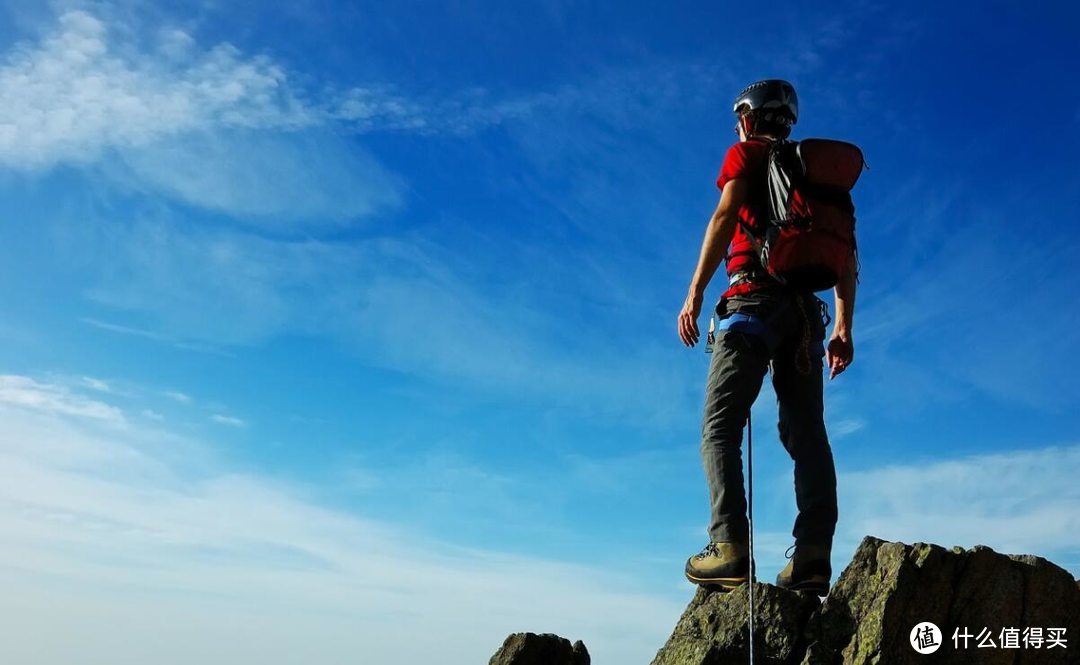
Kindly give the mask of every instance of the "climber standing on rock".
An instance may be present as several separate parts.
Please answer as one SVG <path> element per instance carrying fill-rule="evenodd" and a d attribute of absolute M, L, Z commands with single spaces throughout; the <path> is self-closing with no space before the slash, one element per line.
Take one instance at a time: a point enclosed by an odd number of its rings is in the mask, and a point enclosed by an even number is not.
<path fill-rule="evenodd" d="M 800 144 L 786 140 L 798 118 L 798 100 L 792 84 L 776 79 L 756 82 L 742 91 L 734 101 L 739 141 L 728 150 L 716 182 L 721 191 L 720 201 L 706 228 L 699 259 L 677 325 L 683 344 L 693 348 L 700 336 L 697 322 L 707 286 L 722 261 L 726 260 L 729 285 L 716 306 L 717 330 L 707 343 L 712 356 L 706 386 L 701 451 L 711 502 L 710 543 L 686 562 L 685 576 L 694 583 L 731 589 L 748 581 L 750 573 L 749 532 L 741 450 L 743 431 L 766 374 L 770 370 L 779 408 L 779 438 L 794 462 L 794 483 L 798 514 L 793 527 L 794 553 L 776 579 L 777 586 L 826 594 L 831 580 L 831 547 L 838 515 L 834 461 L 823 418 L 823 356 L 833 379 L 853 361 L 852 325 L 858 267 L 854 233 L 854 211 L 848 192 L 863 167 L 861 152 L 852 144 L 811 138 Z M 813 292 L 832 287 L 835 295 L 835 323 L 826 347 L 824 343 L 829 308 Z"/>

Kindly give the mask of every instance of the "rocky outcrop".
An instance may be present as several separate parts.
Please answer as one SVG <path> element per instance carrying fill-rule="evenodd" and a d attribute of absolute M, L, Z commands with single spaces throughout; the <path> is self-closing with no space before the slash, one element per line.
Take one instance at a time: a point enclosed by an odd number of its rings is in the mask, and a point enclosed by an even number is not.
<path fill-rule="evenodd" d="M 500 648 L 489 661 L 489 665 L 590 665 L 590 657 L 584 645 L 580 640 L 572 644 L 566 639 L 554 634 L 516 633 L 508 636 Z"/>
<path fill-rule="evenodd" d="M 944 548 L 935 544 L 887 542 L 867 535 L 823 602 L 812 594 L 787 591 L 769 584 L 754 583 L 754 665 L 921 665 L 928 663 L 951 665 L 1080 665 L 1080 583 L 1062 568 L 1038 556 L 1000 554 L 985 546 Z M 737 665 L 750 662 L 749 585 L 727 593 L 699 588 L 664 646 L 658 652 L 651 665 Z M 589 665 L 589 656 L 583 644 L 549 634 L 518 633 L 510 635 L 488 665 Z M 912 639 L 915 626 L 930 621 L 941 631 L 934 653 L 917 653 Z"/>
<path fill-rule="evenodd" d="M 699 588 L 666 644 L 652 661 L 653 665 L 702 665 L 749 662 L 749 628 L 748 624 L 749 588 L 744 586 L 729 592 L 717 592 Z M 798 662 L 806 648 L 803 638 L 804 627 L 821 604 L 816 596 L 785 591 L 772 585 L 754 583 L 755 624 L 754 631 L 754 660 L 756 664 L 769 665 Z"/>
<path fill-rule="evenodd" d="M 835 665 L 874 664 L 905 665 L 909 663 L 1048 665 L 1080 663 L 1080 587 L 1067 571 L 1038 556 L 1000 554 L 985 546 L 946 549 L 938 545 L 893 543 L 866 536 L 822 604 L 816 596 L 783 590 L 769 584 L 755 583 L 754 663 L 761 665 Z M 748 586 L 725 594 L 699 588 L 666 644 L 658 653 L 652 665 L 702 665 L 749 663 Z M 911 642 L 912 630 L 921 622 L 931 622 L 941 630 L 940 645 L 932 655 L 918 653 Z M 1064 647 L 1048 645 L 1055 634 L 1064 639 Z"/>

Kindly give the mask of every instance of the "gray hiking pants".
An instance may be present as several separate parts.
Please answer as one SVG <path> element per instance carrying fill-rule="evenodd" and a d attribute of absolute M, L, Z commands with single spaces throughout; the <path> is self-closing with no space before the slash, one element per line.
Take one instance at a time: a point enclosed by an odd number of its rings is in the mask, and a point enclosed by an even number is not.
<path fill-rule="evenodd" d="M 729 328 L 717 331 L 706 388 L 701 451 L 711 502 L 711 521 L 708 531 L 712 541 L 747 541 L 749 530 L 741 449 L 743 429 L 769 368 L 779 407 L 779 438 L 794 462 L 794 485 L 798 513 L 792 533 L 797 543 L 831 545 L 837 519 L 836 474 L 823 416 L 823 367 L 825 324 L 822 318 L 822 302 L 813 295 L 771 290 L 722 299 L 717 308 L 719 323 Z"/>

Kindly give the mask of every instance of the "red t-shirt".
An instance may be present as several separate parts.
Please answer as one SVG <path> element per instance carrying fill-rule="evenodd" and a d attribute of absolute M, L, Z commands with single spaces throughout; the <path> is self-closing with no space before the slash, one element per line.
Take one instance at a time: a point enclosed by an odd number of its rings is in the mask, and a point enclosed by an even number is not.
<path fill-rule="evenodd" d="M 745 141 L 735 143 L 727 152 L 716 182 L 721 191 L 727 182 L 740 178 L 746 178 L 749 184 L 747 202 L 740 206 L 738 213 L 740 220 L 753 228 L 757 228 L 759 209 L 755 202 L 765 201 L 765 173 L 770 143 L 768 139 L 752 137 Z M 736 228 L 728 250 L 726 263 L 728 276 L 760 265 L 752 249 L 751 241 L 741 223 Z M 770 279 L 747 282 L 728 289 L 722 296 L 726 297 L 739 293 L 748 293 L 774 284 Z"/>

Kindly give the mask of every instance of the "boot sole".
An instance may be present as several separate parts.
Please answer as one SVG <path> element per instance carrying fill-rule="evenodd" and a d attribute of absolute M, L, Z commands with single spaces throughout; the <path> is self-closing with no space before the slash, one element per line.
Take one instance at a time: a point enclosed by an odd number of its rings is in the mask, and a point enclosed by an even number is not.
<path fill-rule="evenodd" d="M 796 584 L 784 585 L 778 584 L 777 587 L 792 591 L 801 591 L 814 592 L 819 596 L 823 596 L 827 595 L 830 587 L 829 583 L 815 582 L 801 582 Z"/>
<path fill-rule="evenodd" d="M 748 581 L 748 577 L 709 578 L 698 578 L 686 572 L 686 576 L 688 580 L 698 585 L 703 586 L 719 587 L 726 590 L 731 590 L 743 585 Z"/>

